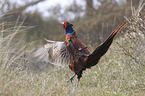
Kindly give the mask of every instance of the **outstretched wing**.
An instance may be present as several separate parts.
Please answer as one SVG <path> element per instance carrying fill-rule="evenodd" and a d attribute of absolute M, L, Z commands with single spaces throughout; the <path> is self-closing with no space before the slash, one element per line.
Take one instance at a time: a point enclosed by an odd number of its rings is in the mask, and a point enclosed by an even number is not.
<path fill-rule="evenodd" d="M 113 40 L 120 31 L 128 22 L 129 21 L 124 21 L 126 22 L 121 23 L 110 35 L 104 42 L 97 47 L 91 55 L 89 55 L 86 61 L 86 65 L 87 63 L 86 67 L 89 68 L 92 66 L 96 65 L 99 61 L 102 56 L 106 53 L 112 43 Z"/>
<path fill-rule="evenodd" d="M 42 47 L 33 52 L 34 57 L 35 57 L 39 58 L 36 60 L 48 62 L 55 65 L 62 66 L 67 65 L 71 63 L 73 59 L 73 57 L 69 52 L 67 48 L 67 46 L 64 42 L 54 41 L 46 40 L 48 43 Z"/>

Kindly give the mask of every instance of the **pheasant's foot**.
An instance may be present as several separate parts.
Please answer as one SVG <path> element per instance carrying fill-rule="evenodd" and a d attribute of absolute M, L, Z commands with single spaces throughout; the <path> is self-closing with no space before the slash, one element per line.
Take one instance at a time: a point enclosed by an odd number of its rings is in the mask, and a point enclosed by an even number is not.
<path fill-rule="evenodd" d="M 76 75 L 75 73 L 71 78 L 70 76 L 70 79 L 66 82 L 70 82 L 71 80 L 71 83 Z"/>

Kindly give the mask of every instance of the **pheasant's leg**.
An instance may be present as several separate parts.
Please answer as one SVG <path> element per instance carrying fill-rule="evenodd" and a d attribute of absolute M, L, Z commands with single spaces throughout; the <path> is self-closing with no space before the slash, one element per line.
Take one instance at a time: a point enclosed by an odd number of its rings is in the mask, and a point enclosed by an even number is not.
<path fill-rule="evenodd" d="M 71 81 L 72 83 L 72 81 L 76 75 L 75 73 L 71 78 L 70 76 L 70 78 L 67 82 Z"/>
<path fill-rule="evenodd" d="M 77 76 L 78 81 L 76 86 L 78 86 L 80 79 L 82 76 L 82 71 L 81 71 L 77 74 L 78 78 Z"/>
<path fill-rule="evenodd" d="M 74 96 L 75 84 L 75 82 L 73 87 L 72 85 L 72 81 L 69 80 L 71 86 L 72 92 L 72 96 Z"/>
<path fill-rule="evenodd" d="M 80 79 L 79 77 L 76 87 L 77 86 L 78 86 Z"/>

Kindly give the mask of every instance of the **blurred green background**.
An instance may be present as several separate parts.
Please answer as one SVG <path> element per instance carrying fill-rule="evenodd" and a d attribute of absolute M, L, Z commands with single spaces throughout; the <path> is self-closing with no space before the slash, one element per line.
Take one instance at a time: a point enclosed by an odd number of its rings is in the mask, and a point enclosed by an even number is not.
<path fill-rule="evenodd" d="M 107 37 L 113 30 L 117 26 L 124 20 L 124 16 L 129 17 L 131 16 L 131 0 L 80 0 L 80 3 L 76 0 L 71 0 L 69 1 L 65 0 L 60 3 L 56 3 L 59 1 L 55 0 L 16 0 L 15 2 L 10 0 L 2 0 L 0 1 L 2 6 L 0 12 L 1 15 L 6 14 L 3 18 L 5 19 L 2 19 L 6 22 L 14 22 L 10 25 L 5 27 L 13 26 L 17 20 L 20 22 L 24 21 L 24 26 L 33 26 L 33 28 L 29 29 L 29 32 L 25 32 L 25 40 L 28 42 L 39 40 L 43 40 L 45 38 L 52 40 L 64 40 L 65 38 L 65 31 L 60 23 L 61 22 L 67 20 L 72 23 L 73 23 L 74 27 L 74 29 L 78 34 L 80 39 L 86 44 L 98 44 L 105 40 Z M 132 0 L 132 6 L 136 7 L 140 4 L 138 0 Z M 144 16 L 145 12 L 143 9 L 140 16 Z M 53 5 L 46 2 L 46 1 L 54 2 L 53 6 L 50 5 Z M 64 3 L 67 1 L 68 4 L 64 7 Z M 43 15 L 47 13 L 49 15 Z M 44 7 L 43 9 L 40 7 Z M 37 6 L 40 5 L 41 3 L 41 6 Z M 42 9 L 41 11 L 39 10 Z"/>

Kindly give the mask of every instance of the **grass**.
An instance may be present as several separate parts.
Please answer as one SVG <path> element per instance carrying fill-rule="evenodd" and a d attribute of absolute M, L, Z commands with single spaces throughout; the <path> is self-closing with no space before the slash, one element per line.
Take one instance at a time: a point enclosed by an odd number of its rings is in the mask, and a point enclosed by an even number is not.
<path fill-rule="evenodd" d="M 75 87 L 74 94 L 76 96 L 143 96 L 145 93 L 145 60 L 145 33 L 144 18 L 143 20 L 138 16 L 139 12 L 135 11 L 134 12 L 133 18 L 126 30 L 127 30 L 126 34 L 119 38 L 114 41 L 110 49 L 107 53 L 102 59 L 97 66 L 94 67 L 85 71 L 78 87 Z M 23 27 L 21 24 L 12 28 L 6 29 L 1 28 L 6 24 L 1 23 L 0 40 L 0 53 L 1 51 L 0 58 L 0 96 L 72 96 L 72 90 L 70 84 L 66 82 L 73 73 L 66 67 L 64 68 L 56 67 L 48 68 L 47 71 L 37 72 L 31 72 L 29 68 L 25 67 L 28 61 L 23 58 L 25 54 L 25 45 L 22 41 L 16 42 L 14 37 L 18 32 L 23 31 Z M 4 36 L 3 37 L 3 33 L 7 31 L 9 32 L 13 32 Z M 77 79 L 75 78 L 74 82 L 77 82 Z M 139 9 L 140 7 L 144 5 L 140 5 Z"/>

